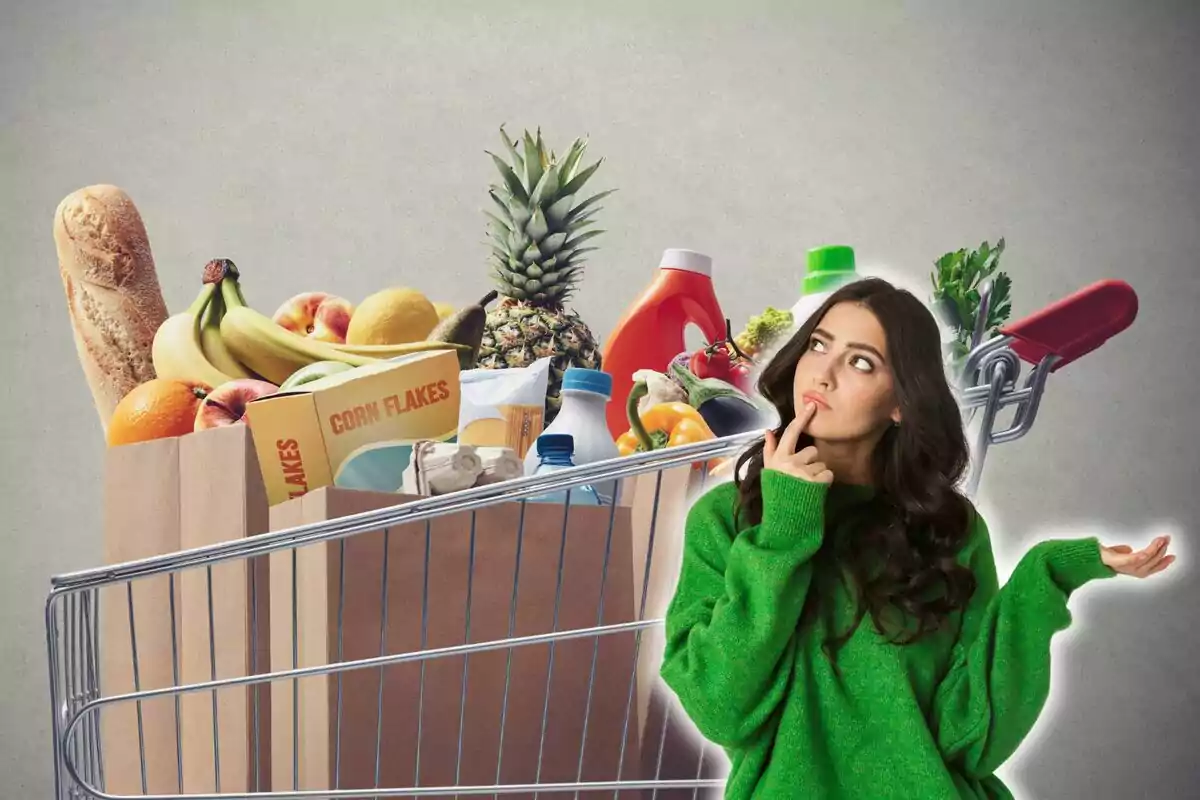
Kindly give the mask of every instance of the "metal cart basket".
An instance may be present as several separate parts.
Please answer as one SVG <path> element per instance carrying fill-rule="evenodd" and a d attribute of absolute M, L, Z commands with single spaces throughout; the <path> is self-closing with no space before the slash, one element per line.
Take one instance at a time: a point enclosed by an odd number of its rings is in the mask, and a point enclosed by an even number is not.
<path fill-rule="evenodd" d="M 740 452 L 756 435 L 748 434 L 631 456 L 542 476 L 533 476 L 191 550 L 54 577 L 45 609 L 57 798 L 180 797 L 338 798 L 500 795 L 563 797 L 600 793 L 647 798 L 708 796 L 722 788 L 720 751 L 685 734 L 686 765 L 667 753 L 683 715 L 668 702 L 639 708 L 637 675 L 656 654 L 643 643 L 660 631 L 663 621 L 646 613 L 656 542 L 682 535 L 661 523 L 665 503 L 685 504 L 684 495 L 666 496 L 664 475 L 707 475 L 689 467 Z M 291 619 L 292 659 L 253 666 L 245 675 L 217 678 L 212 570 L 233 562 L 247 563 L 251 596 L 267 589 L 255 583 L 258 565 L 274 557 L 295 560 L 299 551 L 320 544 L 343 548 L 355 538 L 424 525 L 425 558 L 419 597 L 407 613 L 421 616 L 422 644 L 399 652 L 386 641 L 389 578 L 401 565 L 389 563 L 386 543 L 377 586 L 382 617 L 375 654 L 302 665 L 296 656 L 299 596 L 293 569 L 290 587 L 273 587 L 271 620 Z M 961 408 L 977 428 L 967 493 L 975 493 L 988 445 L 1017 439 L 1031 429 L 1049 373 L 1094 348 L 1132 322 L 1137 302 L 1127 285 L 1107 280 L 1083 290 L 982 342 L 978 331 L 958 391 Z M 613 480 L 638 480 L 653 487 L 643 569 L 630 577 L 642 587 L 628 620 L 607 623 L 603 577 L 594 624 L 563 624 L 559 605 L 578 587 L 561 573 L 571 514 L 577 513 L 569 489 Z M 138 581 L 167 580 L 174 621 L 175 585 L 190 573 L 207 586 L 208 640 L 213 665 L 211 681 L 180 681 L 180 641 L 172 622 L 169 642 L 138 641 L 136 619 L 148 611 L 134 603 Z M 551 621 L 547 631 L 518 636 L 514 622 L 523 579 L 520 556 L 526 510 L 534 496 L 565 490 Z M 430 646 L 425 636 L 430 615 L 429 544 L 433 521 L 454 514 L 471 516 L 462 644 Z M 472 583 L 478 570 L 476 543 L 495 533 L 475 525 L 479 514 L 505 504 L 517 509 L 516 557 L 509 567 L 508 635 L 482 640 L 472 636 Z M 328 786 L 303 788 L 300 773 L 306 766 L 298 712 L 288 721 L 259 705 L 263 694 L 299 699 L 303 681 L 327 680 L 331 713 L 332 768 Z M 223 789 L 218 697 L 232 692 L 251 697 L 246 746 L 252 767 L 248 785 L 231 785 L 228 755 Z M 208 707 L 212 744 L 206 790 L 185 790 L 181 706 L 199 701 Z M 548 726 L 556 700 L 566 649 L 589 649 L 577 686 L 587 686 L 580 721 L 567 735 Z M 116 764 L 105 756 L 104 716 L 119 708 L 136 717 L 136 742 L 123 742 L 139 756 L 120 767 L 138 774 L 123 777 L 142 791 L 111 792 Z M 486 748 L 471 740 L 476 723 L 465 716 L 469 695 L 484 673 L 503 691 L 497 706 L 496 741 Z M 344 743 L 345 681 L 369 679 L 375 688 L 374 725 Z M 402 669 L 412 676 L 415 728 L 402 738 L 384 739 L 385 716 L 397 707 L 384 703 Z M 146 752 L 150 746 L 176 751 L 178 775 L 167 792 L 149 785 Z M 174 681 L 168 686 L 145 687 L 138 666 L 151 646 L 169 649 Z M 133 674 L 133 692 L 103 693 L 100 664 L 106 658 L 127 659 Z M 153 703 L 174 710 L 174 741 L 165 743 L 149 737 L 143 716 Z M 602 698 L 596 689 L 602 648 L 623 640 L 620 674 Z M 338 616 L 329 623 L 341 655 L 347 583 L 358 579 L 343 570 L 333 584 Z M 611 506 L 607 528 L 592 532 L 607 539 L 593 568 L 603 576 L 610 573 L 617 505 Z M 545 684 L 515 686 L 514 660 L 536 657 Z M 426 673 L 453 664 L 455 697 L 435 697 Z M 512 728 L 516 705 L 534 703 L 533 732 L 517 743 Z M 593 764 L 602 710 L 609 743 L 620 742 L 611 763 Z M 127 637 L 114 642 L 102 636 L 102 612 L 128 619 Z M 269 740 L 293 745 L 289 761 L 264 771 Z M 453 766 L 453 779 L 431 780 L 421 767 L 434 755 Z M 454 718 L 435 720 L 440 730 L 457 731 L 430 748 L 433 700 Z M 342 766 L 351 755 L 375 767 L 351 784 Z M 525 748 L 527 769 L 511 771 L 514 748 Z M 997 431 L 999 413 L 1013 406 L 1012 424 Z M 265 624 L 251 599 L 250 631 Z M 402 757 L 408 778 L 386 779 Z M 1022 386 L 1017 383 L 1022 360 L 1033 366 Z M 648 724 L 646 708 L 658 708 L 658 720 Z M 495 777 L 467 783 L 463 776 L 485 774 Z M 702 478 L 689 497 L 717 479 Z"/>

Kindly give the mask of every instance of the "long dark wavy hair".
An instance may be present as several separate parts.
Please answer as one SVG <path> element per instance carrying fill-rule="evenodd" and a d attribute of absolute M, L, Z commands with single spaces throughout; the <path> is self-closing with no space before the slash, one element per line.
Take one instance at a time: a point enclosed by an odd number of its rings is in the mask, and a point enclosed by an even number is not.
<path fill-rule="evenodd" d="M 847 284 L 831 295 L 772 358 L 759 377 L 758 390 L 779 412 L 776 440 L 795 417 L 794 384 L 797 365 L 827 309 L 842 302 L 857 303 L 872 312 L 884 329 L 901 424 L 887 428 L 874 452 L 872 466 L 873 498 L 856 508 L 846 536 L 826 537 L 814 560 L 814 590 L 834 575 L 847 583 L 856 601 L 851 627 L 825 641 L 825 652 L 836 662 L 837 651 L 852 635 L 868 612 L 878 631 L 898 644 L 909 644 L 942 627 L 949 615 L 964 606 L 976 588 L 973 572 L 955 562 L 969 532 L 972 506 L 957 488 L 970 459 L 962 418 L 945 376 L 939 327 L 929 310 L 912 294 L 876 277 Z M 738 525 L 756 525 L 762 520 L 763 440 L 757 441 L 740 456 L 736 465 Z M 800 627 L 812 624 L 831 593 L 812 591 L 801 615 Z M 901 612 L 903 633 L 889 631 L 885 618 Z M 796 450 L 813 444 L 812 437 L 802 434 Z"/>

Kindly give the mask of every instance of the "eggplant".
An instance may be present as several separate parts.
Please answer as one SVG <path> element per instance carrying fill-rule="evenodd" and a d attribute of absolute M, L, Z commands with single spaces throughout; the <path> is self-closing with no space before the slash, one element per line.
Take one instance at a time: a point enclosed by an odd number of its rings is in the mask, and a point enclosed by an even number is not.
<path fill-rule="evenodd" d="M 766 425 L 768 416 L 764 408 L 730 383 L 714 378 L 700 379 L 679 363 L 671 363 L 670 368 L 674 376 L 680 381 L 688 395 L 688 404 L 696 409 L 717 438 L 761 429 Z"/>

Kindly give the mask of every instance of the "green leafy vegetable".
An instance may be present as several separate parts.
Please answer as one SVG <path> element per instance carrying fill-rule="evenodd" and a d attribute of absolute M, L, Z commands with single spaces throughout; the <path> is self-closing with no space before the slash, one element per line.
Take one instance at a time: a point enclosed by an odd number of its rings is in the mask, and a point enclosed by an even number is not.
<path fill-rule="evenodd" d="M 745 354 L 752 356 L 770 347 L 785 333 L 790 329 L 793 323 L 793 316 L 790 311 L 767 307 L 762 314 L 750 317 L 745 329 L 735 339 L 735 343 Z"/>
<path fill-rule="evenodd" d="M 1006 273 L 998 271 L 1000 257 L 1006 246 L 1002 237 L 993 248 L 985 240 L 978 250 L 961 249 L 945 254 L 934 263 L 936 268 L 931 274 L 934 307 L 947 325 L 954 331 L 955 337 L 945 348 L 947 362 L 956 378 L 969 351 L 981 306 L 981 285 L 990 278 L 992 282 L 987 318 L 984 322 L 984 339 L 997 335 L 1000 327 L 1007 321 L 1011 311 L 1011 280 Z"/>

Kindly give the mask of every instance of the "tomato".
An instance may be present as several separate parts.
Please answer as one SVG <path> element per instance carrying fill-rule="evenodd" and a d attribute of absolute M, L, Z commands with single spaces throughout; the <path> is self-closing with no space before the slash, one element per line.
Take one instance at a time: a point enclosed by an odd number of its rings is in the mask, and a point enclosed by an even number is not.
<path fill-rule="evenodd" d="M 689 371 L 698 378 L 703 379 L 714 378 L 727 381 L 729 377 L 730 361 L 730 354 L 725 344 L 719 344 L 696 351 L 692 356 L 689 362 Z"/>
<path fill-rule="evenodd" d="M 730 365 L 728 382 L 747 394 L 752 394 L 754 390 L 754 379 L 752 373 L 752 365 L 748 362 L 743 360 L 739 360 Z"/>

